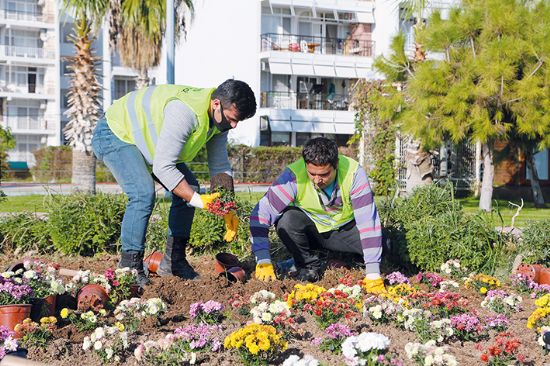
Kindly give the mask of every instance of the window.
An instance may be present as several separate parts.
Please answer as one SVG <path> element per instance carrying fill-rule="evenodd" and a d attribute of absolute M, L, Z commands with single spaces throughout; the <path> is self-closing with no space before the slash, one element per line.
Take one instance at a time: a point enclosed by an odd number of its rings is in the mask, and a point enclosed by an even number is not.
<path fill-rule="evenodd" d="M 69 108 L 68 101 L 68 89 L 61 89 L 61 109 L 65 109 Z"/>
<path fill-rule="evenodd" d="M 60 70 L 60 76 L 67 76 L 71 71 L 69 68 L 70 63 L 67 59 L 63 58 L 61 61 Z"/>
<path fill-rule="evenodd" d="M 112 96 L 113 100 L 116 100 L 122 97 L 128 93 L 132 91 L 136 90 L 136 82 L 134 78 L 116 78 L 114 82 L 115 83 L 114 88 L 114 92 Z"/>
<path fill-rule="evenodd" d="M 303 133 L 297 132 L 296 135 L 296 146 L 299 147 L 304 146 L 307 141 L 311 138 L 311 134 L 309 133 Z"/>
<path fill-rule="evenodd" d="M 271 146 L 290 146 L 291 142 L 291 133 L 289 132 L 272 132 L 271 137 Z"/>
<path fill-rule="evenodd" d="M 72 34 L 73 30 L 73 23 L 65 22 L 62 24 L 61 31 L 61 41 L 64 43 L 71 43 L 70 36 Z"/>

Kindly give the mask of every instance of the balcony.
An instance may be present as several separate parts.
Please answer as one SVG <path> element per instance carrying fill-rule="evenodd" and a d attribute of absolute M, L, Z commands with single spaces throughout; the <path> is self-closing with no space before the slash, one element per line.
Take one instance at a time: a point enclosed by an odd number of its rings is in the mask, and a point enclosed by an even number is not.
<path fill-rule="evenodd" d="M 15 134 L 55 134 L 58 127 L 58 124 L 53 115 L 38 115 L 36 116 L 4 116 L 2 125 L 6 127 L 10 128 L 11 132 Z"/>
<path fill-rule="evenodd" d="M 301 109 L 324 110 L 347 111 L 349 106 L 348 95 L 329 93 L 317 93 L 315 94 L 307 93 L 285 92 L 271 91 L 261 92 L 261 108 L 288 109 Z"/>
<path fill-rule="evenodd" d="M 7 21 L 29 22 L 53 23 L 55 19 L 54 14 L 43 14 L 37 11 L 26 12 L 22 11 L 15 11 L 4 9 L 0 9 L 0 19 L 3 19 Z"/>
<path fill-rule="evenodd" d="M 36 47 L 27 47 L 4 45 L 0 45 L 0 57 L 13 58 L 15 59 L 24 57 L 25 61 L 32 60 L 36 60 L 39 64 L 43 60 L 47 60 L 47 64 L 55 62 L 55 53 L 54 51 Z"/>
<path fill-rule="evenodd" d="M 38 100 L 47 99 L 51 100 L 56 98 L 56 92 L 54 88 L 47 88 L 42 84 L 5 84 L 2 79 L 0 82 L 0 97 L 6 97 L 9 99 L 29 99 Z"/>
<path fill-rule="evenodd" d="M 374 57 L 374 42 L 370 40 L 349 39 L 321 37 L 287 34 L 267 33 L 261 35 L 261 51 L 264 52 L 272 51 L 297 52 L 327 55 L 344 55 L 351 56 Z"/>

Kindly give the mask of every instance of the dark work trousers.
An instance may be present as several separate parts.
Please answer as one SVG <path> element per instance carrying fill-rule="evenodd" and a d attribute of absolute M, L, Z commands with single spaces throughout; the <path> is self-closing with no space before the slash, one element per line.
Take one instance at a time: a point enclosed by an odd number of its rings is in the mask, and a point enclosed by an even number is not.
<path fill-rule="evenodd" d="M 289 207 L 284 212 L 276 224 L 276 232 L 283 243 L 293 256 L 297 268 L 320 269 L 320 260 L 317 251 L 322 248 L 337 252 L 354 253 L 363 256 L 360 235 L 354 220 L 346 224 L 338 229 L 323 233 L 319 233 L 313 221 L 301 210 L 295 207 Z"/>

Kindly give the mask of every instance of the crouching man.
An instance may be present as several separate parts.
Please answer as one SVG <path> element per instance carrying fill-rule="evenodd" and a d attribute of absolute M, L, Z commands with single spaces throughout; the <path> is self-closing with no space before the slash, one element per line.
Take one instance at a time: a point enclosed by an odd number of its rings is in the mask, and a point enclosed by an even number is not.
<path fill-rule="evenodd" d="M 275 280 L 274 268 L 270 260 L 268 233 L 270 226 L 275 225 L 278 236 L 292 255 L 297 269 L 294 277 L 300 281 L 314 282 L 320 279 L 321 263 L 315 249 L 324 248 L 332 251 L 362 254 L 365 263 L 366 275 L 364 286 L 367 291 L 373 293 L 385 292 L 383 281 L 380 275 L 380 262 L 382 250 L 381 226 L 380 221 L 366 173 L 356 160 L 338 154 L 337 143 L 326 138 L 321 137 L 309 140 L 303 148 L 302 158 L 287 167 L 276 180 L 252 211 L 250 221 L 252 248 L 257 261 L 255 277 L 264 281 Z"/>

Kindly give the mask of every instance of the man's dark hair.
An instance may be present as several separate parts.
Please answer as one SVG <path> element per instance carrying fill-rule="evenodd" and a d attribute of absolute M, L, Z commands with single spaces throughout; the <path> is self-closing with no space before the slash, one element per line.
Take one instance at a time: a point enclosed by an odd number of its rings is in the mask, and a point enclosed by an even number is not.
<path fill-rule="evenodd" d="M 324 137 L 317 137 L 307 141 L 303 149 L 302 154 L 303 158 L 306 163 L 310 163 L 319 166 L 323 166 L 329 164 L 336 168 L 337 168 L 338 158 L 338 147 L 335 141 L 329 139 Z"/>
<path fill-rule="evenodd" d="M 211 99 L 220 99 L 223 108 L 230 108 L 231 105 L 235 104 L 237 110 L 239 115 L 239 119 L 242 120 L 248 119 L 254 115 L 256 111 L 256 101 L 254 93 L 248 84 L 240 80 L 228 79 L 218 86 L 211 96 Z"/>

